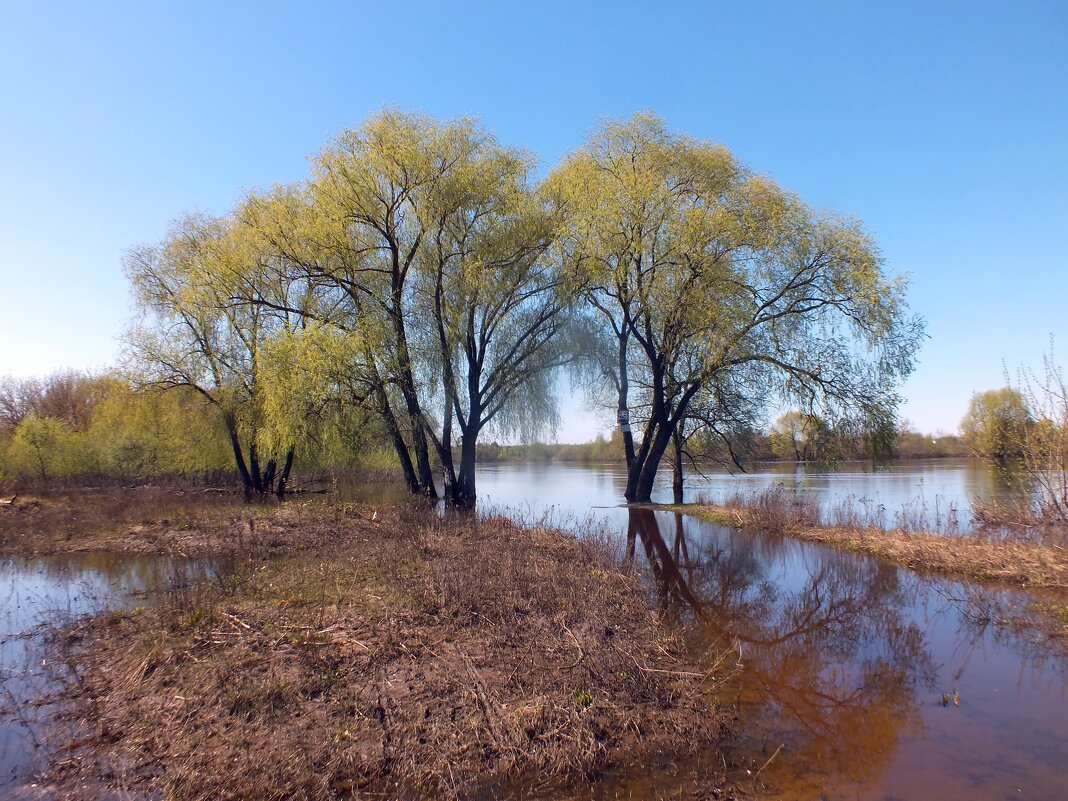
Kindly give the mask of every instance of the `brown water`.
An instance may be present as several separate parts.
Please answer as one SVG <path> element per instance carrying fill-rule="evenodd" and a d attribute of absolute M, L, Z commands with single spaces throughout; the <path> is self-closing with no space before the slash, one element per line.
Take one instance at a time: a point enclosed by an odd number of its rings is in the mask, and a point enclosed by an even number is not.
<path fill-rule="evenodd" d="M 740 533 L 676 515 L 631 510 L 629 527 L 637 556 L 652 565 L 661 602 L 666 612 L 692 624 L 696 648 L 736 649 L 741 667 L 726 685 L 728 697 L 738 706 L 739 735 L 731 750 L 736 781 L 789 799 L 1068 799 L 1068 665 L 1053 644 L 992 625 L 989 615 L 1030 602 L 1030 596 L 1011 591 L 981 590 L 960 583 L 928 580 L 882 562 L 786 539 Z"/>
<path fill-rule="evenodd" d="M 1068 801 L 1068 664 L 1057 644 L 992 622 L 1045 596 L 922 577 L 882 561 L 781 537 L 739 532 L 682 515 L 618 507 L 626 477 L 620 468 L 555 465 L 491 465 L 479 471 L 479 490 L 485 509 L 495 503 L 528 521 L 546 517 L 565 524 L 581 521 L 619 533 L 626 551 L 649 569 L 652 587 L 666 615 L 692 636 L 694 648 L 718 653 L 733 649 L 740 668 L 726 685 L 727 696 L 738 712 L 737 735 L 730 749 L 731 775 L 742 787 L 773 797 L 806 801 L 970 801 L 974 799 L 1024 799 Z M 817 498 L 825 506 L 851 498 L 896 511 L 955 507 L 965 518 L 970 497 L 994 498 L 1005 491 L 990 468 L 967 459 L 901 463 L 892 472 L 825 472 L 789 467 L 743 476 L 713 473 L 687 491 L 721 500 L 740 490 L 757 490 L 780 483 Z M 628 775 L 597 797 L 648 798 L 675 790 L 701 772 L 722 770 L 722 763 L 696 761 L 668 774 Z M 653 500 L 671 500 L 670 474 L 660 476 Z"/>
<path fill-rule="evenodd" d="M 1033 594 L 927 579 L 876 560 L 783 538 L 741 533 L 683 516 L 619 507 L 623 477 L 619 469 L 553 465 L 497 465 L 481 470 L 479 478 L 484 510 L 495 504 L 522 520 L 549 519 L 568 526 L 593 517 L 592 525 L 617 535 L 621 551 L 648 569 L 650 588 L 668 619 L 686 633 L 695 649 L 721 654 L 738 667 L 721 691 L 737 712 L 736 735 L 727 754 L 732 778 L 744 788 L 779 798 L 902 801 L 1004 799 L 1068 800 L 1068 664 L 1052 643 L 989 622 L 1040 598 Z M 40 759 L 37 744 L 47 732 L 51 708 L 27 706 L 28 699 L 47 698 L 71 678 L 47 662 L 46 625 L 109 607 L 149 604 L 173 582 L 213 573 L 205 562 L 95 555 L 0 560 L 0 797 L 6 797 Z M 976 465 L 938 462 L 887 473 L 792 474 L 827 500 L 857 493 L 885 505 L 939 497 L 964 497 L 990 482 Z M 723 770 L 719 757 L 708 756 L 653 775 L 637 766 L 600 790 L 596 797 L 641 799 L 687 786 L 697 774 Z M 702 491 L 730 493 L 737 484 L 758 479 L 712 476 Z M 383 502 L 379 486 L 363 499 Z M 758 481 L 777 482 L 783 474 L 770 472 Z"/>

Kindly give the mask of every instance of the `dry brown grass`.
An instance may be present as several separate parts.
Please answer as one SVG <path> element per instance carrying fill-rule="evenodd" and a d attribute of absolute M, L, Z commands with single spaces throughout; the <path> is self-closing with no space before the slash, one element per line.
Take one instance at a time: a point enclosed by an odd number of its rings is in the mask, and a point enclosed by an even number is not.
<path fill-rule="evenodd" d="M 240 493 L 219 493 L 187 492 L 158 488 L 72 490 L 40 496 L 19 496 L 13 505 L 0 506 L 0 554 L 32 555 L 94 551 L 118 551 L 129 554 L 207 555 L 236 550 L 251 552 L 278 552 L 314 546 L 330 532 L 320 528 L 307 529 L 303 524 L 305 516 L 318 517 L 325 500 L 315 495 L 312 500 L 295 499 L 280 505 L 274 498 L 246 502 Z"/>
<path fill-rule="evenodd" d="M 321 546 L 267 565 L 252 560 L 232 581 L 178 591 L 163 608 L 96 619 L 72 631 L 69 640 L 79 679 L 72 696 L 82 741 L 56 756 L 53 779 L 65 787 L 88 781 L 179 799 L 466 798 L 493 795 L 495 788 L 594 778 L 622 765 L 669 763 L 714 744 L 723 726 L 709 699 L 720 665 L 688 663 L 683 642 L 659 624 L 637 579 L 599 549 L 553 532 L 521 529 L 511 523 L 439 518 L 429 512 L 322 506 L 305 512 L 300 526 Z"/>
<path fill-rule="evenodd" d="M 194 535 L 206 541 L 223 534 L 233 521 L 246 517 L 252 508 L 243 503 L 240 495 L 180 491 L 160 488 L 116 489 L 97 488 L 17 496 L 13 503 L 0 506 L 0 553 L 22 555 L 104 549 L 150 552 L 180 550 Z"/>
<path fill-rule="evenodd" d="M 875 556 L 918 571 L 974 580 L 998 582 L 1033 587 L 1068 589 L 1068 551 L 1059 546 L 1024 540 L 965 536 L 948 536 L 923 532 L 852 526 L 821 525 L 812 503 L 796 502 L 780 493 L 768 492 L 758 496 L 755 503 L 739 498 L 726 505 L 701 504 L 685 507 L 688 513 L 736 528 L 749 528 L 784 534 L 799 539 Z"/>

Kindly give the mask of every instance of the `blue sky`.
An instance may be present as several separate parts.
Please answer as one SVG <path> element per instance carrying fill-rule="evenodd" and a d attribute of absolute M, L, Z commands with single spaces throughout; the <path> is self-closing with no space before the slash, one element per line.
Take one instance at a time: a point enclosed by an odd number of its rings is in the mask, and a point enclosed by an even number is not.
<path fill-rule="evenodd" d="M 605 3 L 57 3 L 0 1 L 0 374 L 41 374 L 63 367 L 102 368 L 115 361 L 130 304 L 120 262 L 124 248 L 159 239 L 172 217 L 193 210 L 223 212 L 246 190 L 302 177 L 309 156 L 331 135 L 389 104 L 445 117 L 475 113 L 505 142 L 530 148 L 547 167 L 579 143 L 600 118 L 653 110 L 677 130 L 724 144 L 757 171 L 767 174 L 814 205 L 859 216 L 876 236 L 891 271 L 911 276 L 910 305 L 927 319 L 930 338 L 905 389 L 904 415 L 925 430 L 954 430 L 972 392 L 1003 385 L 1005 366 L 1039 365 L 1051 335 L 1068 346 L 1068 2 Z M 595 424 L 568 401 L 561 440 L 592 437 Z"/>

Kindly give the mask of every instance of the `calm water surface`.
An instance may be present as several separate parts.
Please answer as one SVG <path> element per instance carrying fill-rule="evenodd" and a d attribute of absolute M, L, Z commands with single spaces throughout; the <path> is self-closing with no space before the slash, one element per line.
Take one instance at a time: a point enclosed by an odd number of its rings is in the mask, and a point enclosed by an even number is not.
<path fill-rule="evenodd" d="M 960 529 L 969 526 L 971 499 L 977 497 L 985 501 L 1006 499 L 1009 488 L 990 465 L 973 459 L 940 459 L 896 462 L 891 468 L 873 471 L 864 463 L 850 463 L 835 471 L 790 463 L 777 463 L 756 467 L 752 472 L 732 474 L 722 469 L 708 470 L 702 475 L 688 470 L 683 498 L 687 503 L 701 499 L 720 504 L 736 494 L 743 495 L 779 487 L 817 501 L 827 513 L 845 503 L 885 525 L 907 524 L 923 516 L 930 522 L 944 524 L 953 515 Z M 480 504 L 509 506 L 521 513 L 549 510 L 564 516 L 585 516 L 592 506 L 615 506 L 621 504 L 626 483 L 625 469 L 620 465 L 583 465 L 563 463 L 538 464 L 483 464 L 477 469 Z M 659 472 L 651 500 L 660 503 L 672 503 L 671 469 Z"/>
<path fill-rule="evenodd" d="M 786 539 L 742 533 L 672 514 L 632 510 L 628 528 L 636 556 L 652 565 L 660 601 L 667 613 L 696 626 L 696 648 L 737 650 L 741 669 L 726 685 L 740 711 L 739 738 L 733 749 L 737 780 L 791 799 L 1030 799 L 1068 799 L 1068 666 L 1052 644 L 989 623 L 1033 600 L 1022 593 L 979 589 L 955 582 L 931 581 L 879 561 Z"/>
<path fill-rule="evenodd" d="M 667 617 L 691 638 L 693 647 L 740 666 L 726 683 L 725 695 L 738 709 L 737 735 L 728 754 L 733 777 L 744 787 L 779 798 L 902 801 L 1008 799 L 1068 801 L 1068 665 L 1050 642 L 989 623 L 1041 598 L 1035 595 L 927 579 L 872 559 L 783 538 L 738 532 L 676 514 L 619 507 L 624 477 L 619 468 L 553 465 L 482 465 L 479 475 L 480 505 L 528 520 L 550 519 L 565 525 L 585 521 L 616 538 L 621 552 L 648 568 L 650 588 Z M 174 580 L 212 572 L 205 563 L 92 555 L 0 560 L 0 798 L 32 769 L 50 708 L 27 706 L 27 699 L 46 698 L 71 677 L 49 666 L 43 625 L 109 607 L 146 605 Z M 941 504 L 964 512 L 972 494 L 993 498 L 1000 490 L 989 471 L 974 462 L 910 462 L 888 473 L 798 471 L 791 468 L 739 476 L 717 474 L 693 479 L 686 493 L 719 501 L 737 492 L 784 484 L 830 504 L 848 499 L 896 511 L 910 504 Z M 654 776 L 637 769 L 604 789 L 601 797 L 642 799 L 683 786 L 698 772 L 723 769 L 718 758 L 706 767 L 700 759 Z M 670 475 L 664 475 L 656 490 L 656 500 L 670 500 Z M 368 500 L 383 500 L 378 489 L 352 493 Z"/>
<path fill-rule="evenodd" d="M 564 523 L 594 516 L 594 526 L 616 532 L 628 553 L 648 567 L 662 609 L 695 637 L 694 648 L 729 655 L 741 667 L 728 684 L 728 695 L 739 708 L 738 738 L 731 751 L 736 781 L 773 797 L 804 800 L 951 801 L 978 799 L 1026 799 L 1068 801 L 1068 664 L 1052 642 L 991 623 L 1040 599 L 1038 595 L 925 578 L 874 559 L 784 538 L 739 532 L 678 514 L 617 507 L 625 479 L 621 469 L 554 465 L 491 465 L 479 470 L 479 493 L 488 509 L 495 504 L 531 521 L 548 516 Z M 963 514 L 973 494 L 990 500 L 1005 490 L 986 466 L 965 460 L 908 463 L 891 472 L 820 472 L 788 469 L 738 476 L 719 474 L 691 483 L 687 499 L 703 494 L 712 501 L 782 483 L 830 505 L 851 498 L 891 509 L 954 504 Z M 671 790 L 671 777 L 646 775 L 610 789 L 609 797 L 648 798 L 655 789 Z M 658 482 L 654 500 L 671 501 L 670 473 Z M 686 782 L 685 765 L 677 781 Z"/>

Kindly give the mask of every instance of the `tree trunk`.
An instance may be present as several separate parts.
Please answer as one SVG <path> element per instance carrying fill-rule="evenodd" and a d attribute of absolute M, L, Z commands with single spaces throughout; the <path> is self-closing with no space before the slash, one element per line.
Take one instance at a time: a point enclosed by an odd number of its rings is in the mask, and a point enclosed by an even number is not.
<path fill-rule="evenodd" d="M 416 388 L 407 338 L 402 299 L 402 283 L 396 276 L 398 252 L 394 251 L 395 275 L 390 316 L 393 323 L 398 369 L 398 383 L 412 429 L 412 441 L 415 458 L 419 493 L 429 498 L 437 498 L 437 492 L 430 460 L 427 432 Z"/>
<path fill-rule="evenodd" d="M 288 450 L 286 456 L 281 473 L 279 477 L 275 494 L 281 500 L 285 495 L 288 481 L 294 459 L 295 452 L 295 448 L 291 446 Z"/>
<path fill-rule="evenodd" d="M 249 445 L 249 462 L 248 469 L 252 482 L 252 489 L 259 494 L 263 492 L 262 482 L 257 451 L 254 443 Z"/>
<path fill-rule="evenodd" d="M 683 445 L 682 438 L 678 425 L 672 435 L 673 448 L 674 452 L 673 467 L 673 500 L 675 504 L 682 504 L 684 492 L 683 453 Z"/>
<path fill-rule="evenodd" d="M 663 381 L 654 373 L 654 403 L 641 446 L 633 464 L 628 468 L 628 482 L 625 497 L 629 502 L 644 503 L 650 502 L 657 471 L 662 457 L 685 416 L 689 403 L 700 387 L 699 383 L 692 384 L 682 396 L 671 414 L 662 399 Z"/>
<path fill-rule="evenodd" d="M 476 502 L 476 451 L 477 433 L 469 429 L 467 433 L 462 437 L 460 467 L 452 497 L 452 501 L 455 506 L 462 509 L 474 509 Z"/>
<path fill-rule="evenodd" d="M 420 487 L 407 445 L 400 430 L 399 425 L 383 389 L 377 386 L 375 393 L 378 406 L 402 470 L 406 486 L 409 492 L 414 495 L 420 493 Z"/>
<path fill-rule="evenodd" d="M 645 454 L 644 459 L 635 462 L 635 468 L 638 468 L 634 484 L 633 497 L 628 500 L 640 503 L 647 503 L 651 501 L 651 494 L 660 462 L 671 440 L 675 424 L 669 421 L 661 424 L 656 427 L 653 439 L 647 450 L 643 442 L 642 450 Z"/>
<path fill-rule="evenodd" d="M 628 413 L 627 423 L 621 424 L 626 464 L 628 469 L 634 464 L 635 454 L 632 431 L 629 416 L 628 404 L 629 400 L 629 379 L 627 369 L 627 345 L 628 341 L 626 333 L 622 333 L 617 336 L 619 340 L 618 355 L 618 374 L 619 378 L 618 407 L 618 413 Z"/>
<path fill-rule="evenodd" d="M 265 494 L 273 488 L 275 475 L 277 468 L 277 464 L 275 459 L 270 459 L 265 467 L 261 481 L 261 491 Z"/>
<path fill-rule="evenodd" d="M 250 474 L 243 455 L 242 448 L 237 430 L 233 422 L 228 420 L 227 425 L 228 432 L 237 468 L 242 480 L 244 491 L 247 497 L 252 492 L 253 484 Z"/>

